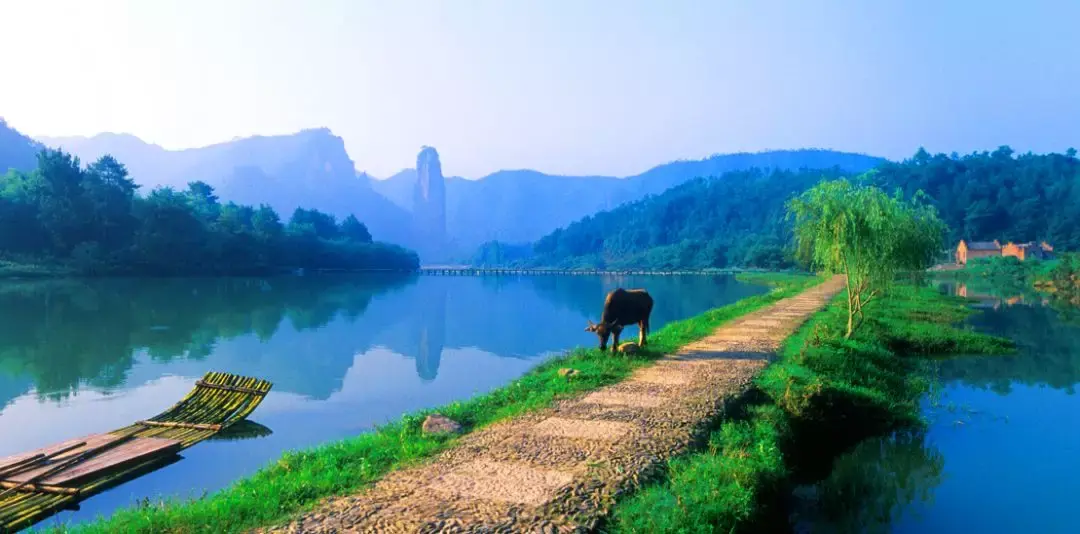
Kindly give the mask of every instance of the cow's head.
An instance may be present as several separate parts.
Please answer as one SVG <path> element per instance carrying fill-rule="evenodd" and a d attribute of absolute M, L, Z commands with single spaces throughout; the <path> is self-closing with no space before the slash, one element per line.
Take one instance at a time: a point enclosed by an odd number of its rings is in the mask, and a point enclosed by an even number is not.
<path fill-rule="evenodd" d="M 599 348 L 602 352 L 606 350 L 609 336 L 613 334 L 618 335 L 621 333 L 623 327 L 618 325 L 613 321 L 606 323 L 602 322 L 597 324 L 589 320 L 589 324 L 585 329 L 585 331 L 596 333 L 600 340 Z"/>

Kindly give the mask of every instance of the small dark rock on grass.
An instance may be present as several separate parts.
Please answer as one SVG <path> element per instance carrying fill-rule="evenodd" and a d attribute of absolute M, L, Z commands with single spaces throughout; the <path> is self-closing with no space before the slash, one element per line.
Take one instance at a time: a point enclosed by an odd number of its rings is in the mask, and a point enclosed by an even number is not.
<path fill-rule="evenodd" d="M 558 373 L 561 377 L 570 378 L 580 373 L 578 370 L 570 368 L 563 368 L 558 371 Z"/>
<path fill-rule="evenodd" d="M 449 418 L 439 414 L 431 414 L 426 417 L 422 424 L 422 432 L 427 435 L 457 434 L 461 429 L 461 425 Z"/>

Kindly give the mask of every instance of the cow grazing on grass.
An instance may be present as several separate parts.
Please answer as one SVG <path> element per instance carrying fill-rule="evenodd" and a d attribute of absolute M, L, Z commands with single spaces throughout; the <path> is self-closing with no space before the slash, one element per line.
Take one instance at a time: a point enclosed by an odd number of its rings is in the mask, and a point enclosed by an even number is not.
<path fill-rule="evenodd" d="M 600 351 L 606 350 L 609 336 L 613 336 L 613 346 L 616 351 L 619 346 L 619 338 L 623 328 L 627 325 L 636 323 L 639 327 L 639 346 L 644 347 L 647 342 L 646 336 L 649 330 L 649 321 L 654 302 L 646 290 L 642 289 L 627 290 L 620 288 L 610 292 L 606 297 L 599 325 L 590 321 L 586 331 L 596 333 L 600 340 Z"/>

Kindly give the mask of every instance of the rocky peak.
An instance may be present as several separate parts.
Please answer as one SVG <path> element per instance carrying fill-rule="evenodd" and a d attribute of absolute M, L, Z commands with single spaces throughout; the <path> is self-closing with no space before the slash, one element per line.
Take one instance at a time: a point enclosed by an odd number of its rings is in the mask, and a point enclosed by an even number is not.
<path fill-rule="evenodd" d="M 433 244 L 440 244 L 445 240 L 446 228 L 446 211 L 445 184 L 438 153 L 434 147 L 423 146 L 417 158 L 416 173 L 417 177 L 414 189 L 414 214 L 420 235 L 426 240 Z"/>

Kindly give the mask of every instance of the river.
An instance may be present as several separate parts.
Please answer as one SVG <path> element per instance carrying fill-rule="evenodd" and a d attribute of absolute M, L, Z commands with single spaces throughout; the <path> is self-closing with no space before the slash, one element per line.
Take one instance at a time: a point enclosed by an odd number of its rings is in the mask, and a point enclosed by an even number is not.
<path fill-rule="evenodd" d="M 1011 534 L 1024 532 L 1050 534 L 1080 532 L 1080 517 L 1073 506 L 1080 491 L 1080 396 L 1075 393 L 1080 380 L 1080 309 L 1066 305 L 1053 305 L 1035 293 L 947 286 L 942 289 L 974 298 L 980 312 L 968 321 L 976 329 L 1014 339 L 1019 352 L 1008 356 L 957 357 L 940 360 L 937 365 L 938 388 L 921 403 L 927 429 L 866 441 L 837 460 L 828 479 L 812 487 L 797 489 L 794 523 L 798 532 L 877 532 L 903 534 L 974 532 L 982 534 Z"/>
<path fill-rule="evenodd" d="M 257 423 L 244 439 L 211 439 L 184 451 L 179 461 L 84 501 L 78 511 L 63 512 L 45 522 L 86 520 L 135 503 L 136 499 L 169 496 L 192 497 L 224 487 L 291 450 L 363 433 L 404 413 L 467 398 L 507 383 L 549 356 L 575 346 L 596 344 L 596 336 L 584 331 L 587 319 L 598 320 L 605 293 L 615 287 L 646 287 L 654 297 L 653 328 L 765 291 L 763 287 L 739 283 L 731 276 L 607 276 L 468 277 L 340 275 L 249 279 L 128 279 L 9 281 L 0 285 L 0 457 L 88 434 L 115 429 L 158 413 L 180 399 L 206 371 L 215 370 L 261 377 L 273 381 L 274 388 L 250 419 Z M 629 327 L 626 335 L 636 339 L 636 327 Z"/>

